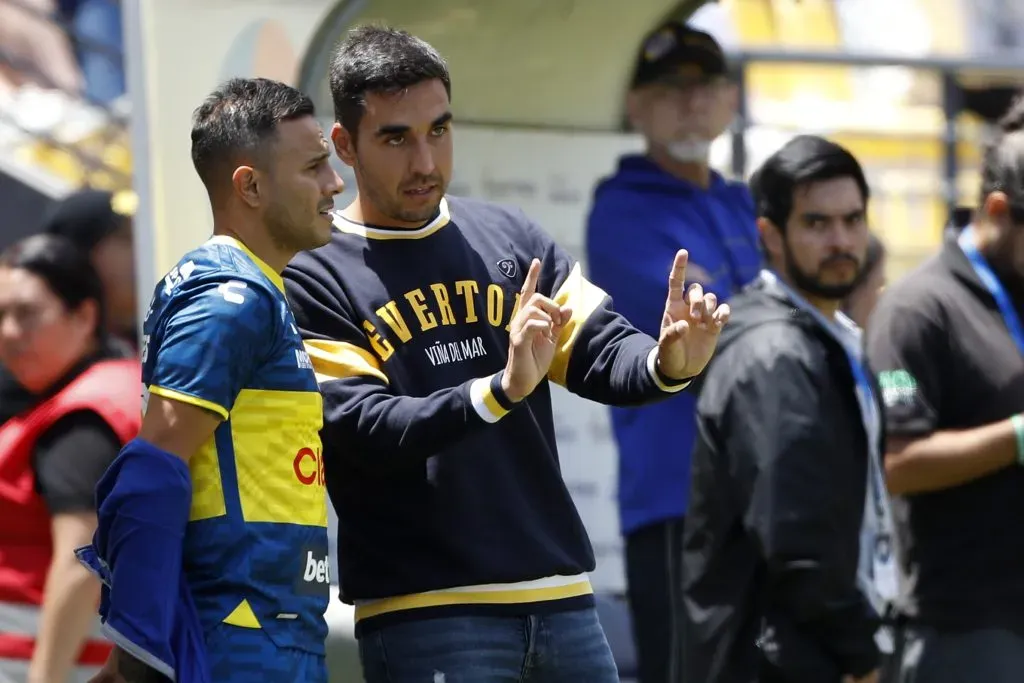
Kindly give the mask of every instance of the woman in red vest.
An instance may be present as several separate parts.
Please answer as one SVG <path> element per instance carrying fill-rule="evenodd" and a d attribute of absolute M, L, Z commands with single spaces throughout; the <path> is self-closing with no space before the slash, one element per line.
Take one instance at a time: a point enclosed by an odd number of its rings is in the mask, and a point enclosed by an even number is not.
<path fill-rule="evenodd" d="M 102 285 L 87 256 L 62 237 L 39 235 L 21 241 L 0 255 L 0 362 L 20 386 L 0 388 L 0 666 L 0 683 L 84 683 L 106 659 L 110 647 L 100 638 L 95 617 L 100 585 L 75 557 L 74 548 L 89 544 L 96 525 L 94 490 L 97 480 L 117 455 L 122 445 L 135 436 L 141 420 L 140 369 L 137 359 L 124 359 L 108 345 L 101 324 L 103 318 Z"/>

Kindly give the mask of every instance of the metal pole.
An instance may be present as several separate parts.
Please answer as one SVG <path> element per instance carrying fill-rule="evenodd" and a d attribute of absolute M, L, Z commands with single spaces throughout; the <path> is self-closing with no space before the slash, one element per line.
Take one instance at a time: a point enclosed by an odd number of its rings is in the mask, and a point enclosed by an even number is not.
<path fill-rule="evenodd" d="M 153 85 L 147 77 L 144 48 L 146 28 L 145 14 L 149 10 L 145 5 L 146 0 L 128 0 L 122 4 L 127 88 L 132 107 L 131 136 L 133 163 L 133 188 L 138 198 L 138 204 L 133 220 L 138 308 L 138 318 L 140 329 L 136 332 L 141 336 L 141 324 L 147 314 L 151 292 L 161 274 L 157 272 L 157 247 L 159 239 L 156 233 L 156 225 L 153 184 L 155 179 L 151 163 L 147 88 Z"/>
<path fill-rule="evenodd" d="M 751 49 L 730 52 L 728 56 L 734 61 L 743 60 L 748 63 L 786 63 L 831 64 L 842 66 L 895 66 L 956 72 L 966 69 L 976 70 L 980 72 L 1001 72 L 1007 75 L 1019 74 L 1021 67 L 1020 58 L 983 58 L 977 59 L 938 57 L 914 57 L 881 53 L 845 52 L 834 50 L 780 50 Z"/>
<path fill-rule="evenodd" d="M 748 116 L 748 95 L 746 83 L 746 70 L 747 64 L 745 60 L 741 59 L 736 63 L 735 74 L 735 80 L 738 90 L 738 103 L 736 115 L 732 125 L 731 146 L 732 158 L 731 168 L 734 178 L 738 180 L 744 180 L 747 162 L 745 144 L 745 133 L 749 125 Z"/>
<path fill-rule="evenodd" d="M 942 75 L 942 99 L 945 122 L 943 143 L 944 147 L 943 190 L 947 205 L 947 213 L 949 222 L 953 220 L 954 211 L 958 203 L 958 164 L 957 153 L 958 133 L 957 118 L 961 111 L 963 99 L 962 92 L 956 76 L 951 70 L 943 70 Z"/>

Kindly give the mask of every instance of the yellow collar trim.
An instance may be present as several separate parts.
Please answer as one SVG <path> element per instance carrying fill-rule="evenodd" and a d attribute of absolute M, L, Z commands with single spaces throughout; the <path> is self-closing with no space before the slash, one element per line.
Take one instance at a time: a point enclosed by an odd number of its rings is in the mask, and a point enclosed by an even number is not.
<path fill-rule="evenodd" d="M 285 292 L 284 282 L 280 274 L 278 273 L 265 262 L 253 253 L 246 245 L 236 238 L 226 235 L 216 235 L 208 241 L 208 244 L 216 244 L 230 246 L 241 250 L 261 271 L 280 291 Z"/>

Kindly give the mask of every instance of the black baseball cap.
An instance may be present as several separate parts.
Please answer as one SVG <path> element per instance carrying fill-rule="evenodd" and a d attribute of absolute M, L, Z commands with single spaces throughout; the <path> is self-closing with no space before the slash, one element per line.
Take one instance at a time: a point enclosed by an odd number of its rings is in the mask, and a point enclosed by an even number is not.
<path fill-rule="evenodd" d="M 59 202 L 44 223 L 43 232 L 64 237 L 75 243 L 81 250 L 90 251 L 108 236 L 129 223 L 136 209 L 137 199 L 132 191 L 111 192 L 93 189 L 85 189 L 71 193 Z"/>
<path fill-rule="evenodd" d="M 728 73 L 727 59 L 719 43 L 709 34 L 675 21 L 669 21 L 646 36 L 641 45 L 631 85 L 634 88 L 656 82 L 691 81 L 696 79 L 724 75 Z"/>

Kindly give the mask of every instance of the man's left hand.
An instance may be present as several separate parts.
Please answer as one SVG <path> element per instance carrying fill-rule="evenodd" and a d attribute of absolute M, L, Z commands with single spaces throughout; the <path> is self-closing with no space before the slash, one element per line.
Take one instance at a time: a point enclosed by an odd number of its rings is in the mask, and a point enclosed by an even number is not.
<path fill-rule="evenodd" d="M 730 312 L 728 304 L 718 305 L 717 298 L 713 293 L 705 294 L 701 285 L 693 282 L 684 293 L 684 286 L 688 254 L 686 250 L 679 250 L 676 255 L 670 272 L 668 294 L 659 337 L 658 365 L 661 373 L 674 380 L 682 380 L 697 376 L 707 365 L 714 353 L 721 330 L 729 318 Z"/>

